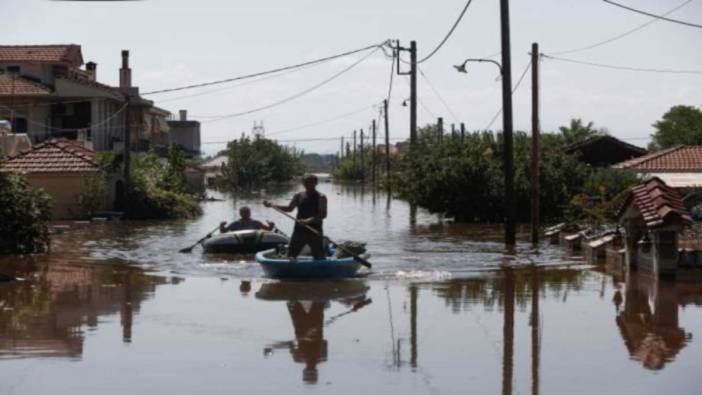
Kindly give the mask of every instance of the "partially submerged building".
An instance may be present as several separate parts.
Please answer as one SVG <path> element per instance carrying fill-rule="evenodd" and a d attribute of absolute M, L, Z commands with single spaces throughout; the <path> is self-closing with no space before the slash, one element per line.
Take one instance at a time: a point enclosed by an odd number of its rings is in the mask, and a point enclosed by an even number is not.
<path fill-rule="evenodd" d="M 89 179 L 101 171 L 98 164 L 95 151 L 85 146 L 80 142 L 63 139 L 51 139 L 38 144 L 0 163 L 0 172 L 13 172 L 25 175 L 30 185 L 42 189 L 53 198 L 52 219 L 76 219 L 82 216 L 81 197 L 89 194 Z M 115 205 L 119 206 L 119 190 L 123 189 L 123 182 L 119 177 L 112 175 L 106 175 L 107 187 L 103 199 L 102 209 L 113 209 Z"/>
<path fill-rule="evenodd" d="M 619 223 L 624 227 L 625 262 L 629 267 L 636 268 L 658 275 L 670 275 L 676 272 L 679 260 L 678 249 L 678 238 L 681 231 L 693 222 L 689 213 L 685 207 L 677 190 L 669 186 L 660 178 L 654 177 L 633 188 L 630 192 L 617 215 Z"/>
<path fill-rule="evenodd" d="M 577 154 L 580 160 L 594 167 L 607 167 L 628 160 L 640 157 L 649 153 L 646 149 L 630 144 L 609 135 L 601 135 L 592 137 L 571 145 L 566 148 L 565 152 L 569 154 Z"/>

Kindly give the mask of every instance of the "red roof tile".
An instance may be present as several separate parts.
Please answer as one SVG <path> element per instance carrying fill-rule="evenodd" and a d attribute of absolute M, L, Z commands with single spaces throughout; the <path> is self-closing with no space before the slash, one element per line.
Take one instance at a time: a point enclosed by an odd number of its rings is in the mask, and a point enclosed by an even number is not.
<path fill-rule="evenodd" d="M 6 46 L 0 46 L 0 61 L 7 62 L 31 62 L 67 64 L 77 68 L 83 64 L 81 49 L 80 45 L 71 44 L 65 45 L 28 45 Z"/>
<path fill-rule="evenodd" d="M 619 163 L 613 166 L 615 168 L 628 169 L 645 172 L 660 171 L 694 171 L 702 172 L 702 146 L 688 146 L 680 145 Z"/>
<path fill-rule="evenodd" d="M 679 193 L 674 189 L 665 184 L 661 179 L 654 177 L 632 188 L 624 204 L 619 211 L 618 216 L 620 219 L 629 207 L 633 204 L 642 216 L 643 220 L 647 227 L 652 228 L 664 226 L 669 224 L 673 221 L 679 221 L 683 223 L 692 223 L 692 219 L 688 211 L 685 207 Z"/>
<path fill-rule="evenodd" d="M 49 86 L 39 83 L 23 77 L 12 77 L 6 74 L 0 74 L 0 95 L 13 95 L 22 96 L 51 95 L 53 91 Z"/>
<path fill-rule="evenodd" d="M 93 172 L 99 170 L 94 151 L 84 147 L 78 142 L 62 139 L 51 139 L 9 158 L 0 164 L 0 171 L 9 172 L 32 173 L 54 173 L 77 172 Z"/>

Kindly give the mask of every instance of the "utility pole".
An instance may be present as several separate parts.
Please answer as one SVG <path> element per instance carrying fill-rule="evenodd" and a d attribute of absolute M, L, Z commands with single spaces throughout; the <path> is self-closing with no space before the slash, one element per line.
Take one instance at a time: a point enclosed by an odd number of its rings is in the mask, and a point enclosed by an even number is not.
<path fill-rule="evenodd" d="M 131 146 L 131 123 L 130 121 L 131 113 L 129 104 L 131 99 L 129 94 L 125 94 L 125 101 L 126 105 L 124 113 L 124 134 L 123 141 L 124 145 L 123 150 L 123 156 L 124 164 L 123 168 L 124 188 L 124 194 L 121 198 L 124 204 L 123 208 L 128 210 L 129 206 L 129 200 L 128 196 L 131 190 L 131 160 L 130 156 Z"/>
<path fill-rule="evenodd" d="M 340 152 L 340 159 L 343 158 L 344 154 L 344 146 L 345 146 L 344 142 L 344 138 L 342 135 L 341 139 Z"/>
<path fill-rule="evenodd" d="M 353 162 L 355 167 L 356 159 L 357 141 L 356 136 L 357 138 L 357 132 L 358 131 L 354 130 L 353 135 Z"/>
<path fill-rule="evenodd" d="M 455 139 L 456 135 L 456 128 L 454 123 L 452 123 L 451 126 L 451 136 L 452 140 Z"/>
<path fill-rule="evenodd" d="M 414 147 L 417 142 L 417 50 L 416 41 L 410 41 L 410 48 L 404 48 L 398 45 L 397 46 L 397 51 L 410 51 L 410 72 L 400 72 L 400 66 L 399 55 L 398 53 L 397 70 L 397 75 L 410 75 L 410 147 Z"/>
<path fill-rule="evenodd" d="M 531 240 L 534 247 L 538 246 L 539 242 L 540 210 L 540 125 L 539 112 L 540 108 L 539 104 L 539 64 L 540 56 L 538 43 L 533 43 L 531 55 L 532 57 L 531 63 L 532 71 L 532 150 L 531 173 L 532 190 L 531 193 Z"/>
<path fill-rule="evenodd" d="M 376 119 L 372 120 L 372 148 L 371 159 L 372 165 L 371 163 L 372 169 L 372 185 L 375 191 L 376 179 Z"/>
<path fill-rule="evenodd" d="M 349 142 L 346 142 L 346 152 L 345 157 L 347 157 L 351 155 L 351 151 L 350 144 Z"/>
<path fill-rule="evenodd" d="M 362 128 L 360 131 L 360 150 L 361 170 L 361 177 L 362 181 L 365 181 L 365 167 L 364 146 L 364 132 Z"/>
<path fill-rule="evenodd" d="M 386 176 L 386 181 L 388 193 L 390 193 L 391 189 L 390 182 L 390 150 L 389 127 L 388 100 L 386 98 L 383 103 L 384 107 L 383 114 L 384 112 L 385 134 L 385 154 Z"/>
<path fill-rule="evenodd" d="M 509 0 L 500 0 L 501 34 L 502 76 L 503 118 L 504 160 L 505 210 L 505 218 L 504 222 L 505 232 L 505 244 L 508 249 L 512 249 L 516 244 L 516 237 L 514 183 L 513 140 L 513 124 L 511 62 L 510 28 L 509 9 Z"/>
<path fill-rule="evenodd" d="M 460 125 L 461 143 L 464 143 L 465 139 L 465 125 L 466 124 L 462 123 Z"/>
<path fill-rule="evenodd" d="M 438 117 L 437 124 L 437 137 L 438 143 L 441 143 L 443 139 L 443 119 L 442 117 Z"/>

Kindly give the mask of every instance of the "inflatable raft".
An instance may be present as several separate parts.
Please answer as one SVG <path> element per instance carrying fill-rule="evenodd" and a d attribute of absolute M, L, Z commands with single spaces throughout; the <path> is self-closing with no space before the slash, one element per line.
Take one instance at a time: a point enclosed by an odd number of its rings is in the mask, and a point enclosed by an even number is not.
<path fill-rule="evenodd" d="M 329 257 L 323 260 L 315 260 L 311 257 L 307 256 L 301 256 L 296 259 L 282 258 L 277 257 L 277 251 L 274 249 L 258 252 L 255 258 L 262 268 L 267 276 L 273 278 L 287 278 L 302 279 L 325 278 L 341 278 L 354 277 L 362 265 L 352 257 L 341 258 Z M 361 255 L 361 257 L 368 260 L 369 254 Z"/>
<path fill-rule="evenodd" d="M 288 237 L 280 233 L 271 231 L 253 230 L 244 230 L 240 231 L 229 232 L 215 236 L 207 240 L 203 244 L 203 248 L 206 253 L 225 253 L 252 254 L 257 252 L 274 248 L 289 243 Z"/>

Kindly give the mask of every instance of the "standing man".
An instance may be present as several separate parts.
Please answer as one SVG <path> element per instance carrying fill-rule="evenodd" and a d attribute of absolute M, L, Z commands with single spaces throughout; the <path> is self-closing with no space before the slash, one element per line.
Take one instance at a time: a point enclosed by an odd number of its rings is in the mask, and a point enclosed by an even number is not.
<path fill-rule="evenodd" d="M 315 189 L 319 181 L 316 176 L 309 174 L 303 178 L 303 185 L 305 190 L 294 195 L 288 205 L 274 205 L 267 200 L 262 203 L 267 207 L 274 207 L 286 212 L 291 212 L 297 207 L 297 216 L 298 221 L 316 230 L 319 234 L 315 234 L 299 223 L 296 222 L 289 246 L 289 256 L 294 258 L 298 256 L 305 245 L 309 245 L 312 255 L 316 259 L 325 259 L 325 254 L 323 244 L 323 221 L 327 216 L 327 200 L 326 196 Z"/>

